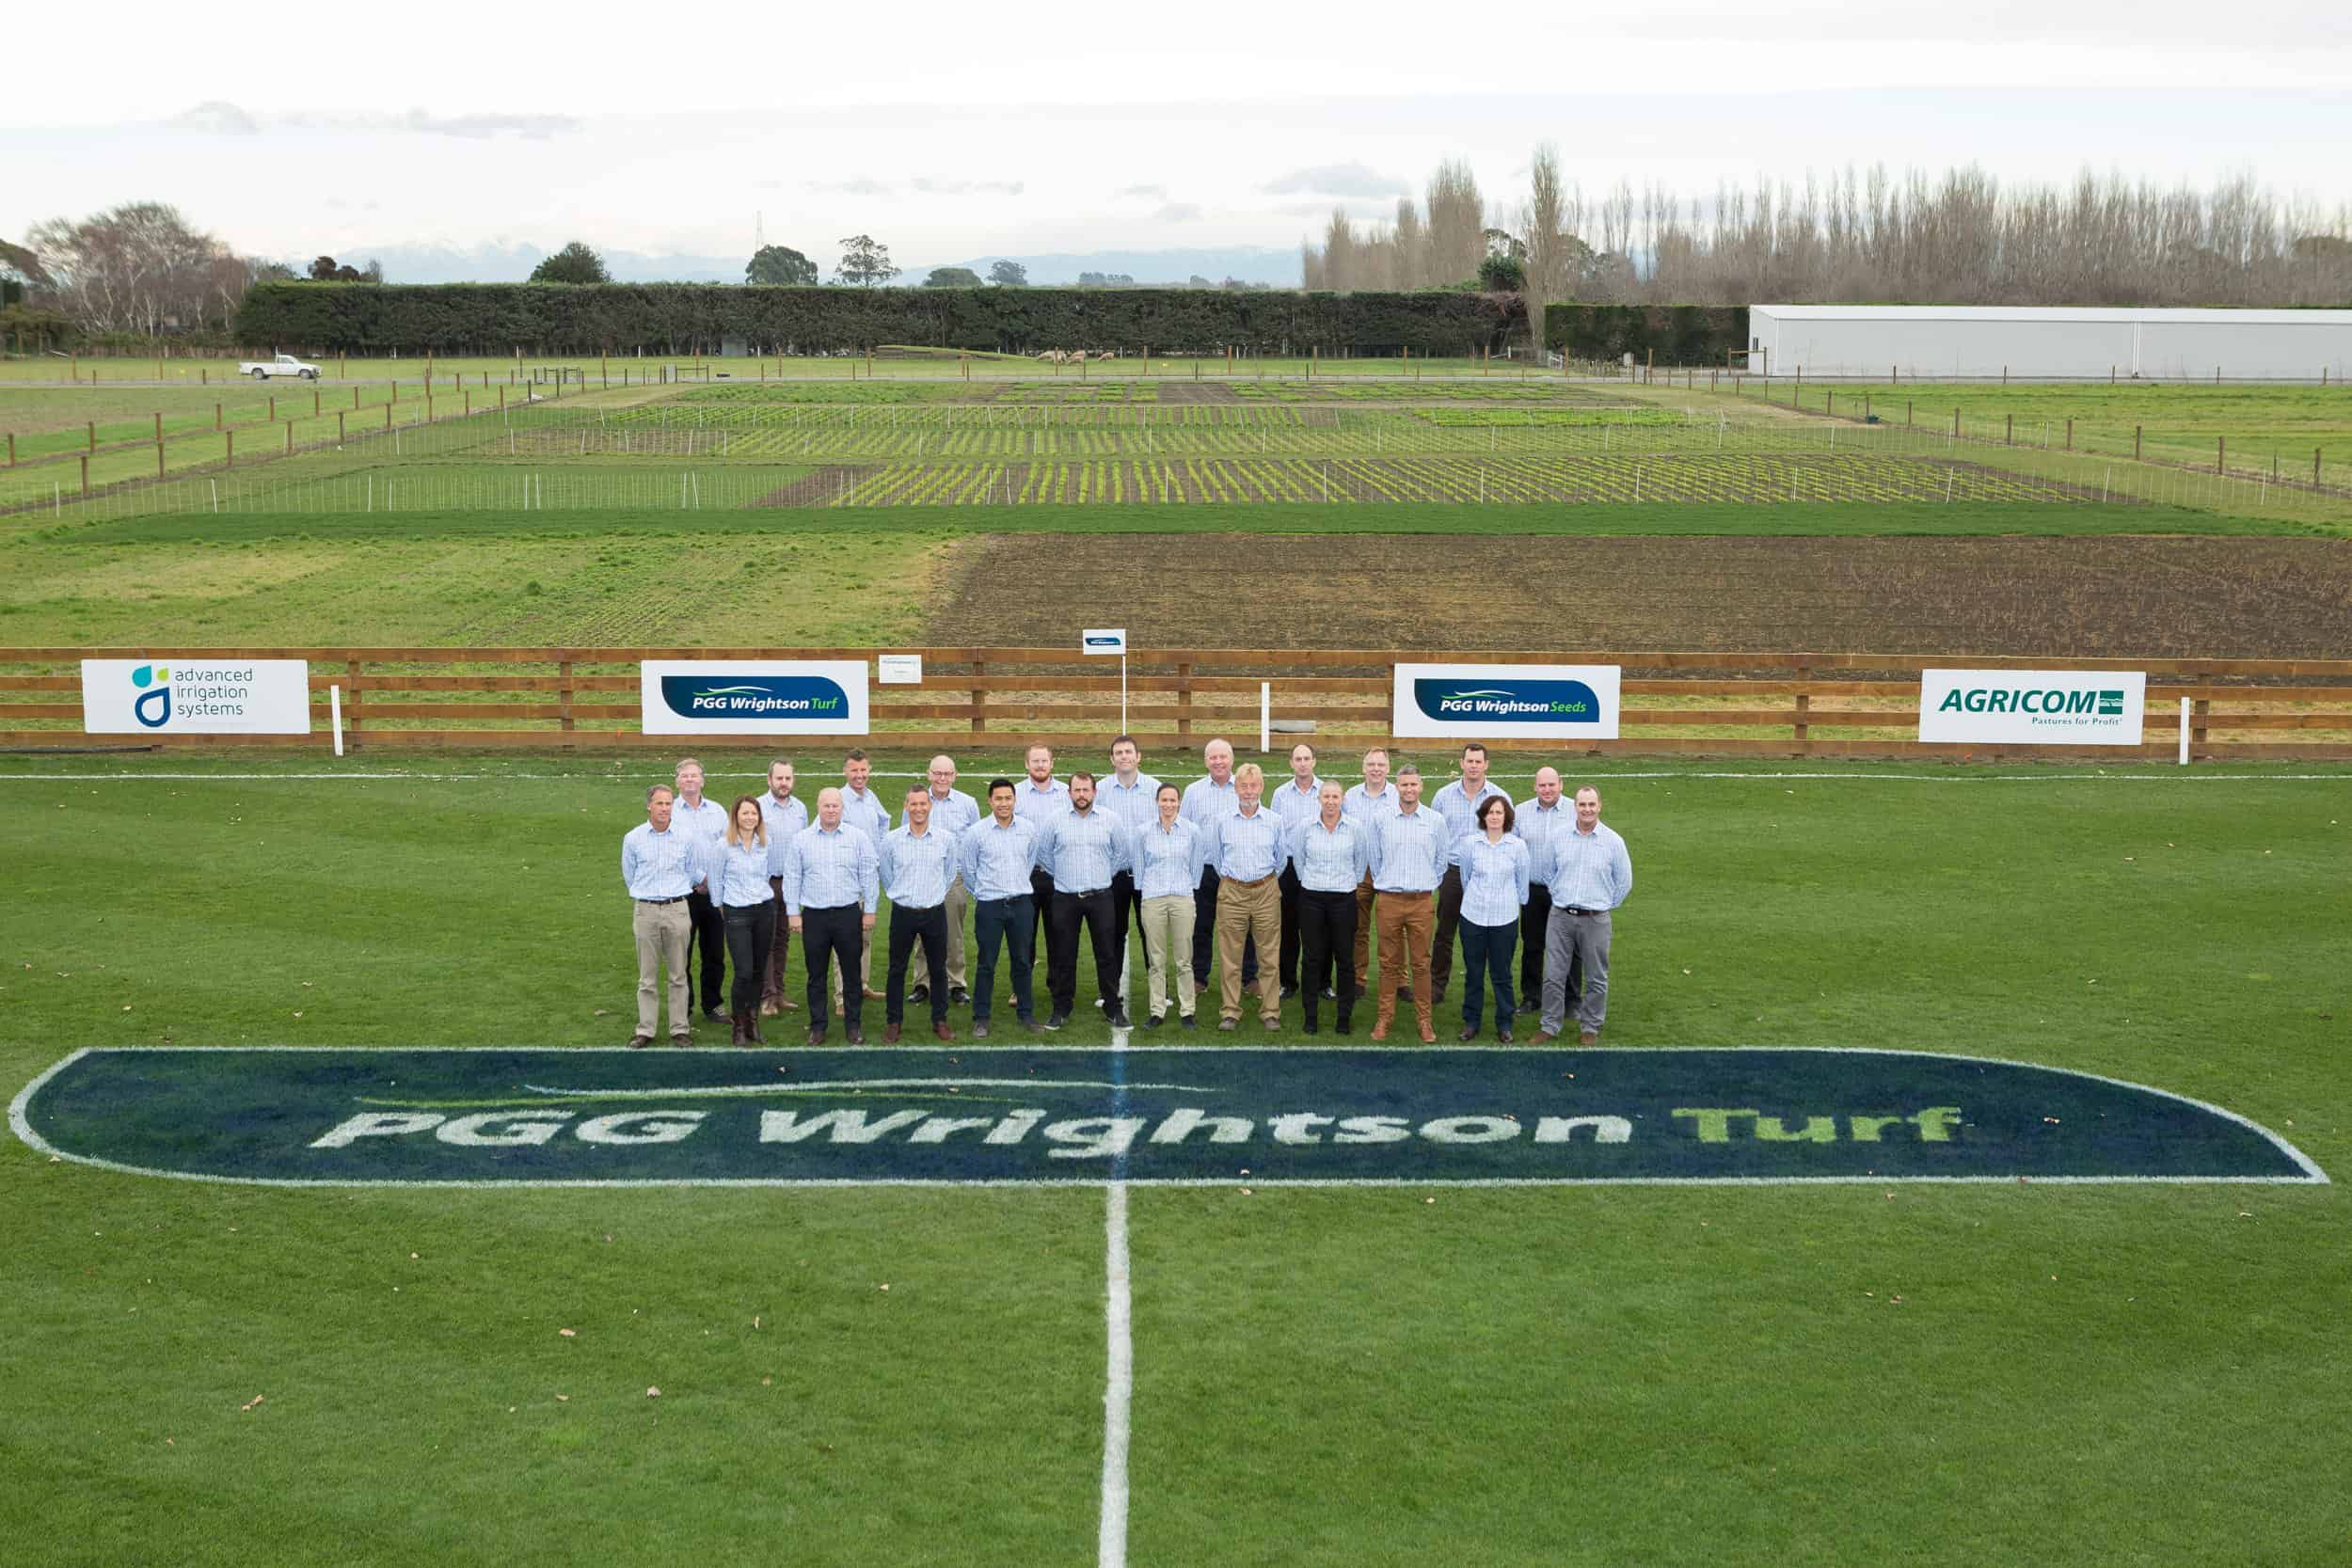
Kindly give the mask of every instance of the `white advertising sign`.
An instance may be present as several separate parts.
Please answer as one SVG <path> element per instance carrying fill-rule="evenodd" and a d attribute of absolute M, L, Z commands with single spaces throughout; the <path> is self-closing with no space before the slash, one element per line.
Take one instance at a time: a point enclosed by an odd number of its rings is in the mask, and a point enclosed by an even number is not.
<path fill-rule="evenodd" d="M 1929 742 L 2025 745 L 2139 745 L 2142 740 L 2146 675 L 2143 672 L 2107 672 L 1932 669 L 1922 673 L 1918 739 Z"/>
<path fill-rule="evenodd" d="M 829 661 L 649 660 L 641 662 L 642 728 L 647 735 L 864 735 L 868 733 L 867 666 L 862 659 Z"/>
<path fill-rule="evenodd" d="M 1123 656 L 1128 652 L 1126 628 L 1089 628 L 1082 632 L 1081 653 L 1090 656 Z"/>
<path fill-rule="evenodd" d="M 81 664 L 85 732 L 92 734 L 309 734 L 310 725 L 307 660 L 160 657 L 138 660 L 89 659 Z"/>
<path fill-rule="evenodd" d="M 1520 664 L 1454 664 L 1414 663 L 1394 665 L 1392 733 L 1399 736 L 1500 738 L 1614 739 L 1618 737 L 1621 667 Z"/>
<path fill-rule="evenodd" d="M 879 685 L 920 685 L 922 681 L 922 655 L 880 655 L 877 658 Z"/>

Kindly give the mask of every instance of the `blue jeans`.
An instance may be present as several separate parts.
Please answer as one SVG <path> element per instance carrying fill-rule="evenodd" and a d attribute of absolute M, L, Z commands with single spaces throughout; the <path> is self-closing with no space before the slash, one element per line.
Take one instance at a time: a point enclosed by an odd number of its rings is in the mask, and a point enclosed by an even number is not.
<path fill-rule="evenodd" d="M 1490 980 L 1495 996 L 1499 1024 L 1507 1028 L 1516 1007 L 1512 980 L 1513 960 L 1520 933 L 1516 921 L 1494 927 L 1481 926 L 1465 919 L 1458 926 L 1465 972 L 1462 1017 L 1465 1027 L 1476 1030 L 1482 1020 L 1484 1001 L 1482 981 Z"/>
<path fill-rule="evenodd" d="M 1007 899 L 975 899 L 975 934 L 977 951 L 972 988 L 973 1018 L 977 1023 L 992 1018 L 993 980 L 1000 943 L 1007 947 L 1011 971 L 1010 985 L 1018 1017 L 1025 1023 L 1033 1019 L 1032 980 L 1036 935 L 1034 900 L 1028 894 Z"/>

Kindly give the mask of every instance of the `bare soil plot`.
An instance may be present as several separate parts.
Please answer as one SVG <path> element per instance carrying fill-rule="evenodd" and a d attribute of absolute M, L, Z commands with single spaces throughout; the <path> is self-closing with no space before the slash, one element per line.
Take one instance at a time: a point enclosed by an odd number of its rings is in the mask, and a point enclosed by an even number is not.
<path fill-rule="evenodd" d="M 1217 535 L 1089 536 L 1057 533 L 993 536 L 961 552 L 925 628 L 934 644 L 1022 644 L 1059 641 L 1115 608 L 1139 647 L 1337 648 L 1592 647 L 2108 657 L 2342 657 L 2352 623 L 2352 543 L 2321 540 L 2124 537 L 2061 539 L 1575 538 L 1562 539 Z"/>

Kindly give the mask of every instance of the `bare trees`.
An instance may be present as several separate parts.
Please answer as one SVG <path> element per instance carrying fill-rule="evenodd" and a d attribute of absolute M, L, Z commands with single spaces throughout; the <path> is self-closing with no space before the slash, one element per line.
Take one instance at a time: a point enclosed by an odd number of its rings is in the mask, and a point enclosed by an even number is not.
<path fill-rule="evenodd" d="M 44 276 L 40 291 L 42 302 L 91 334 L 132 333 L 153 336 L 169 327 L 191 329 L 227 323 L 255 263 L 234 255 L 222 242 L 191 227 L 177 208 L 158 202 L 134 202 L 77 221 L 59 217 L 36 226 L 26 236 L 26 245 Z"/>

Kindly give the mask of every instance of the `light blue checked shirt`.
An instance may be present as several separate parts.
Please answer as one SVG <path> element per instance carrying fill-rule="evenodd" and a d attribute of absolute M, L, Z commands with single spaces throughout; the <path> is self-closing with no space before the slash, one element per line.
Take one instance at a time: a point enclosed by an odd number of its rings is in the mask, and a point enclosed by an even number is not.
<path fill-rule="evenodd" d="M 840 828 L 830 832 L 818 824 L 802 831 L 787 844 L 781 875 L 788 916 L 799 916 L 808 909 L 835 909 L 857 903 L 866 914 L 876 911 L 879 895 L 879 854 L 874 842 L 864 831 L 850 827 L 845 817 Z"/>
<path fill-rule="evenodd" d="M 673 829 L 684 831 L 702 847 L 704 852 L 701 863 L 704 878 L 708 875 L 714 851 L 723 843 L 728 815 L 727 809 L 706 794 L 698 804 L 691 807 L 681 795 L 674 800 Z"/>
<path fill-rule="evenodd" d="M 1372 822 L 1371 867 L 1376 891 L 1395 893 L 1434 892 L 1442 880 L 1454 837 L 1448 831 L 1443 816 L 1424 802 L 1408 815 L 1401 812 Z"/>
<path fill-rule="evenodd" d="M 846 784 L 839 786 L 843 800 L 842 823 L 845 827 L 853 826 L 866 832 L 878 847 L 882 840 L 892 829 L 888 807 L 883 804 L 880 793 L 869 788 L 862 793 L 852 790 Z"/>
<path fill-rule="evenodd" d="M 1369 867 L 1371 830 L 1365 825 L 1349 821 L 1343 815 L 1336 828 L 1326 828 L 1319 816 L 1294 825 L 1289 832 L 1289 851 L 1302 889 L 1321 893 L 1354 892 Z"/>
<path fill-rule="evenodd" d="M 1482 831 L 1457 838 L 1451 855 L 1461 871 L 1463 895 L 1459 919 L 1484 927 L 1516 925 L 1529 895 L 1530 859 L 1527 845 L 1514 834 L 1506 833 L 1491 844 Z"/>
<path fill-rule="evenodd" d="M 960 834 L 976 825 L 984 814 L 975 797 L 962 791 L 951 789 L 944 799 L 932 791 L 930 828 Z M 902 828 L 907 822 L 902 807 L 900 820 Z"/>
<path fill-rule="evenodd" d="M 763 818 L 771 842 L 781 845 L 810 824 L 807 805 L 796 795 L 778 800 L 771 792 L 765 792 L 758 798 Z"/>
<path fill-rule="evenodd" d="M 1632 869 L 1623 838 L 1604 823 L 1597 823 L 1591 834 L 1578 832 L 1572 825 L 1552 839 L 1549 885 L 1555 908 L 1564 907 L 1592 911 L 1609 911 L 1625 902 L 1632 887 Z"/>
<path fill-rule="evenodd" d="M 1238 808 L 1214 820 L 1210 826 L 1213 836 L 1212 859 L 1221 877 L 1243 882 L 1255 881 L 1275 874 L 1285 864 L 1289 853 L 1281 816 L 1262 803 L 1254 814 L 1245 816 Z"/>
<path fill-rule="evenodd" d="M 1500 797 L 1508 800 L 1509 797 L 1490 781 L 1483 784 L 1475 800 L 1465 791 L 1463 781 L 1457 779 L 1438 790 L 1430 802 L 1445 819 L 1452 834 L 1455 836 L 1482 831 L 1474 814 L 1477 804 L 1489 798 Z"/>
<path fill-rule="evenodd" d="M 1160 782 L 1151 775 L 1138 771 L 1136 784 L 1132 787 L 1120 785 L 1114 773 L 1098 780 L 1095 810 L 1108 812 L 1131 832 L 1154 824 L 1156 820 L 1156 796 Z"/>
<path fill-rule="evenodd" d="M 918 836 L 905 824 L 884 836 L 880 855 L 880 873 L 882 885 L 895 908 L 931 909 L 942 905 L 960 861 L 957 833 L 940 827 L 935 816 L 925 832 Z"/>
<path fill-rule="evenodd" d="M 1171 826 L 1164 829 L 1155 817 L 1130 837 L 1130 855 L 1139 896 L 1146 898 L 1195 895 L 1208 859 L 1208 840 L 1199 826 L 1179 816 Z"/>
<path fill-rule="evenodd" d="M 1190 782 L 1184 790 L 1180 810 L 1183 817 L 1209 832 L 1216 818 L 1238 809 L 1239 797 L 1231 778 L 1221 786 L 1206 776 Z"/>
<path fill-rule="evenodd" d="M 772 906 L 776 894 L 769 879 L 783 875 L 784 841 L 772 838 L 765 845 L 747 840 L 731 846 L 723 842 L 711 851 L 712 859 L 708 863 L 712 902 L 723 908 Z"/>
<path fill-rule="evenodd" d="M 1053 878 L 1056 893 L 1080 894 L 1108 888 L 1116 873 L 1129 868 L 1127 847 L 1128 830 L 1120 819 L 1096 806 L 1082 814 L 1073 809 L 1044 817 L 1039 831 L 1035 851 L 1036 864 Z"/>
<path fill-rule="evenodd" d="M 1401 802 L 1393 781 L 1386 783 L 1378 795 L 1373 794 L 1360 783 L 1348 789 L 1343 802 L 1343 815 L 1354 820 L 1369 820 L 1396 815 Z"/>
<path fill-rule="evenodd" d="M 1528 845 L 1531 881 L 1534 885 L 1549 887 L 1551 874 L 1552 843 L 1557 835 L 1572 832 L 1574 827 L 1574 809 L 1571 798 L 1565 794 L 1549 809 L 1533 798 L 1515 816 L 1515 831 Z"/>
<path fill-rule="evenodd" d="M 691 832 L 679 827 L 674 816 L 672 827 L 665 832 L 656 832 L 649 822 L 640 823 L 624 836 L 620 866 L 628 893 L 633 899 L 654 900 L 682 897 L 705 878 L 705 846 Z"/>
<path fill-rule="evenodd" d="M 1069 800 L 1067 784 L 1058 779 L 1050 779 L 1042 789 L 1025 774 L 1014 785 L 1016 816 L 1036 822 L 1068 808 Z"/>
<path fill-rule="evenodd" d="M 1009 825 L 999 826 L 993 814 L 959 838 L 960 869 L 971 895 L 977 900 L 998 900 L 1031 895 L 1037 829 L 1035 824 L 1016 815 Z"/>
<path fill-rule="evenodd" d="M 1313 819 L 1319 815 L 1321 780 L 1312 779 L 1302 794 L 1295 778 L 1284 781 L 1279 787 L 1270 787 L 1264 797 L 1264 803 L 1276 811 L 1289 828 Z"/>

